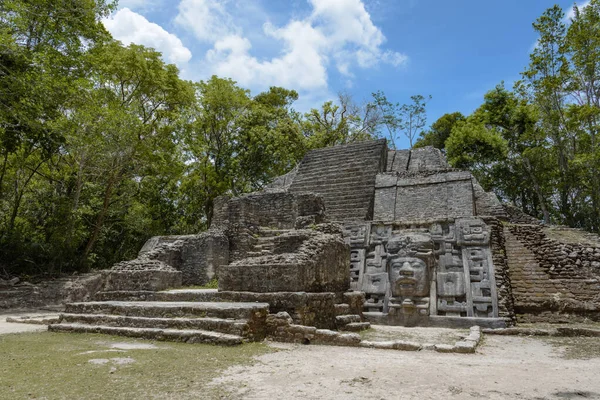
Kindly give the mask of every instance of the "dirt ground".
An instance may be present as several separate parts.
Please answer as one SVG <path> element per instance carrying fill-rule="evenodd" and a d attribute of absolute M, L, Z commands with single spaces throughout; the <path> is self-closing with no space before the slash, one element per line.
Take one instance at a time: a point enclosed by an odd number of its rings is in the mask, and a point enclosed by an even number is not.
<path fill-rule="evenodd" d="M 45 331 L 49 328 L 45 325 L 23 324 L 19 323 L 6 322 L 6 318 L 11 317 L 37 317 L 41 316 L 48 317 L 57 316 L 59 314 L 41 310 L 16 311 L 8 311 L 0 312 L 0 335 L 5 334 L 27 332 L 34 332 Z"/>
<path fill-rule="evenodd" d="M 428 351 L 413 352 L 327 346 L 268 343 L 275 351 L 257 356 L 252 363 L 228 368 L 210 383 L 211 391 L 199 393 L 198 388 L 179 391 L 178 397 L 237 399 L 378 399 L 417 399 L 421 400 L 434 399 L 600 399 L 600 338 L 552 338 L 499 336 L 486 335 L 476 354 L 445 354 Z M 428 342 L 451 340 L 465 332 L 459 331 L 453 333 L 446 330 L 428 330 L 420 333 L 420 328 L 410 332 L 409 340 L 417 336 Z M 0 316 L 0 334 L 47 329 L 42 325 L 5 323 L 5 314 Z M 369 333 L 386 338 L 390 330 L 383 329 Z"/>
<path fill-rule="evenodd" d="M 321 346 L 284 345 L 274 344 L 280 351 L 260 356 L 252 367 L 231 367 L 211 383 L 224 387 L 231 392 L 223 398 L 256 399 L 417 399 L 600 399 L 600 358 L 578 359 L 563 358 L 564 349 L 541 338 L 504 337 L 487 335 L 475 355 L 443 354 L 430 351 L 413 352 Z"/>

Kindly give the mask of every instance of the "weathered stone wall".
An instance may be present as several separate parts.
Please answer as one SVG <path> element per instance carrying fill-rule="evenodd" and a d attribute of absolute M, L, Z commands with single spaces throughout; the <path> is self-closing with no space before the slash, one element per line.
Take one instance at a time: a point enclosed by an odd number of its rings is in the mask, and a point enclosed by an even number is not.
<path fill-rule="evenodd" d="M 522 224 L 539 225 L 541 221 L 529 215 L 524 212 L 519 208 L 515 206 L 507 204 L 505 204 L 501 207 L 503 207 L 506 217 L 507 221 L 514 224 Z"/>
<path fill-rule="evenodd" d="M 325 234 L 314 230 L 294 230 L 282 234 L 275 243 L 273 254 L 242 259 L 221 268 L 219 279 L 219 289 L 225 291 L 276 292 L 294 292 L 298 291 L 313 292 L 342 292 L 348 289 L 349 281 L 348 277 L 349 265 L 348 255 L 350 251 L 340 235 Z M 284 247 L 277 251 L 277 243 Z"/>
<path fill-rule="evenodd" d="M 317 327 L 321 329 L 335 329 L 336 325 L 335 320 L 336 314 L 335 310 L 336 298 L 336 294 L 329 292 L 320 293 L 292 292 L 258 293 L 254 292 L 222 291 L 218 292 L 218 301 L 251 302 L 264 302 L 269 304 L 270 313 L 286 312 L 292 317 L 294 325 L 295 324 Z"/>
<path fill-rule="evenodd" d="M 511 281 L 513 288 L 515 312 L 519 321 L 544 321 L 555 322 L 586 319 L 600 321 L 600 246 L 589 244 L 567 243 L 548 238 L 542 226 L 513 224 L 505 228 L 506 244 Z"/>
<path fill-rule="evenodd" d="M 121 291 L 125 290 L 132 291 L 144 290 L 157 291 L 172 288 L 180 287 L 182 283 L 182 273 L 171 266 L 161 261 L 139 258 L 134 260 L 121 262 L 117 264 L 108 270 L 102 271 L 102 275 L 104 279 L 104 291 Z"/>
<path fill-rule="evenodd" d="M 417 171 L 434 170 L 445 169 L 449 167 L 444 155 L 440 150 L 430 146 L 422 148 L 412 149 L 410 152 L 407 168 L 408 171 Z"/>
<path fill-rule="evenodd" d="M 505 240 L 502 223 L 498 218 L 491 217 L 482 218 L 490 228 L 491 234 L 490 243 L 492 254 L 492 259 L 494 266 L 498 299 L 498 305 L 499 317 L 507 319 L 513 325 L 516 321 L 514 306 L 514 300 L 512 291 L 512 287 L 506 254 L 505 245 Z"/>
<path fill-rule="evenodd" d="M 256 193 L 234 198 L 221 197 L 215 200 L 215 205 L 213 213 L 213 226 L 223 229 L 234 226 L 256 227 L 260 226 L 281 229 L 294 229 L 298 224 L 302 225 L 317 224 L 324 221 L 325 207 L 322 199 L 313 193 L 298 192 L 294 193 L 282 191 L 275 191 L 271 192 Z"/>
<path fill-rule="evenodd" d="M 504 219 L 508 218 L 507 217 L 506 211 L 496 195 L 492 192 L 485 192 L 484 190 L 474 177 L 472 178 L 476 215 L 485 216 L 492 216 Z"/>
<path fill-rule="evenodd" d="M 217 276 L 220 266 L 225 265 L 229 262 L 229 239 L 222 230 L 213 229 L 198 235 L 166 236 L 154 237 L 148 240 L 139 253 L 138 258 L 161 261 L 182 272 L 182 284 L 187 285 L 201 285 L 206 283 Z"/>
<path fill-rule="evenodd" d="M 359 220 L 372 220 L 372 213 L 375 178 L 376 174 L 384 169 L 387 152 L 385 140 L 363 142 L 342 146 L 338 146 L 315 150 L 308 153 L 299 166 L 298 171 L 289 189 L 291 193 L 310 192 L 318 194 L 323 198 L 328 216 L 332 221 Z"/>
<path fill-rule="evenodd" d="M 33 308 L 52 306 L 59 306 L 66 302 L 72 302 L 87 301 L 92 299 L 96 293 L 103 289 L 104 285 L 104 280 L 99 272 L 65 277 L 52 280 L 44 281 L 37 283 L 21 282 L 7 283 L 0 283 L 0 309 Z"/>
<path fill-rule="evenodd" d="M 411 152 L 410 150 L 397 150 L 399 151 L 390 150 L 388 152 L 387 159 L 386 172 L 394 172 L 403 173 L 407 171 Z"/>
<path fill-rule="evenodd" d="M 307 344 L 316 344 L 350 346 L 358 346 L 361 341 L 360 335 L 353 333 L 341 333 L 327 329 L 318 329 L 317 327 L 294 324 L 293 320 L 287 312 L 280 312 L 275 314 L 268 314 L 266 322 L 266 328 L 267 336 L 277 341 Z"/>
<path fill-rule="evenodd" d="M 451 171 L 447 172 L 405 175 L 389 174 L 377 174 L 374 211 L 374 221 L 399 221 L 403 222 L 414 221 L 441 220 L 473 216 L 475 211 L 471 173 Z"/>

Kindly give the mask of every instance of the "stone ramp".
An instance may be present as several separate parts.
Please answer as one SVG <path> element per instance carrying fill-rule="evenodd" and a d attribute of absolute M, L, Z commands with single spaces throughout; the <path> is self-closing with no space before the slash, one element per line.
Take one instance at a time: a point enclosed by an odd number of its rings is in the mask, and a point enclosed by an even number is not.
<path fill-rule="evenodd" d="M 206 343 L 228 345 L 240 344 L 245 341 L 259 341 L 265 338 L 265 323 L 269 308 L 268 303 L 228 302 L 157 301 L 96 301 L 92 302 L 66 304 L 64 313 L 60 315 L 58 323 L 49 325 L 49 330 L 55 332 L 101 333 L 158 340 L 179 341 L 191 343 Z"/>
<path fill-rule="evenodd" d="M 551 280 L 549 275 L 539 264 L 534 254 L 522 244 L 516 236 L 512 234 L 508 228 L 504 228 L 505 246 L 513 293 L 515 312 L 519 314 L 535 311 L 539 309 L 546 309 L 554 303 L 554 297 L 559 293 L 561 288 L 559 281 Z"/>
<path fill-rule="evenodd" d="M 332 221 L 359 221 L 371 219 L 376 175 L 385 167 L 383 163 L 387 152 L 385 140 L 376 140 L 315 150 L 308 153 L 301 162 L 297 173 L 290 187 L 290 192 L 312 192 L 321 195 L 324 201 L 327 214 Z"/>

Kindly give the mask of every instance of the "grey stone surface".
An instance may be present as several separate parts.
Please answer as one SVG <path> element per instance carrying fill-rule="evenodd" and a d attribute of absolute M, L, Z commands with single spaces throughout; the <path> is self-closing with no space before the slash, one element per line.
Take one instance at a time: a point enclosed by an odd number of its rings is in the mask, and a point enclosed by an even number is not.
<path fill-rule="evenodd" d="M 349 220 L 362 221 L 372 219 L 372 206 L 376 174 L 384 169 L 387 152 L 385 140 L 362 142 L 348 145 L 325 148 L 312 151 L 307 154 L 300 165 L 296 176 L 289 189 L 292 193 L 305 192 L 311 192 L 320 195 L 324 201 L 328 217 L 336 221 L 345 221 Z"/>
<path fill-rule="evenodd" d="M 370 323 L 411 326 L 503 328 L 515 322 L 515 311 L 543 320 L 548 312 L 572 313 L 593 319 L 599 315 L 597 270 L 600 266 L 600 253 L 593 241 L 584 245 L 560 244 L 544 239 L 539 225 L 523 226 L 524 216 L 502 206 L 494 194 L 486 192 L 470 173 L 450 168 L 441 152 L 432 148 L 393 151 L 381 140 L 310 151 L 293 171 L 277 179 L 263 191 L 235 198 L 221 197 L 214 200 L 213 223 L 209 232 L 199 235 L 155 237 L 147 242 L 136 260 L 117 265 L 105 275 L 104 289 L 96 295 L 98 299 L 125 301 L 70 304 L 61 324 L 65 330 L 93 330 L 138 329 L 208 330 L 223 334 L 231 333 L 254 340 L 268 334 L 274 340 L 416 350 L 412 343 L 394 342 L 380 344 L 360 343 L 359 336 L 331 331 L 368 329 Z M 469 334 L 451 346 L 426 345 L 433 350 L 465 353 L 473 353 L 481 337 L 480 328 L 473 328 Z M 219 277 L 219 291 L 207 290 L 156 291 L 179 283 L 202 284 L 215 277 Z M 228 302 L 226 306 L 199 306 L 197 301 L 217 303 Z M 518 225 L 504 227 L 502 220 L 520 220 Z M 264 304 L 254 311 L 245 307 L 255 301 Z M 518 262 L 509 262 L 516 255 Z"/>
<path fill-rule="evenodd" d="M 212 229 L 207 232 L 197 235 L 165 236 L 154 237 L 148 240 L 137 256 L 139 260 L 159 260 L 171 266 L 182 273 L 182 284 L 189 285 L 201 285 L 206 283 L 217 276 L 219 267 L 229 262 L 229 240 L 223 231 L 216 229 Z"/>
<path fill-rule="evenodd" d="M 219 289 L 223 291 L 278 292 L 294 292 L 298 291 L 313 292 L 342 292 L 348 289 L 349 282 L 348 278 L 349 262 L 347 258 L 349 250 L 340 235 L 334 235 L 324 234 L 315 230 L 294 230 L 276 237 L 274 250 L 270 254 L 242 259 L 231 263 L 221 269 L 219 284 Z"/>
<path fill-rule="evenodd" d="M 152 328 L 117 327 L 111 326 L 91 325 L 74 323 L 72 324 L 54 324 L 49 326 L 49 330 L 53 332 L 86 333 L 98 333 L 163 341 L 170 341 L 192 343 L 203 343 L 223 345 L 238 345 L 243 343 L 243 338 L 239 336 L 209 331 L 197 330 L 166 329 Z"/>
<path fill-rule="evenodd" d="M 445 169 L 449 167 L 444 154 L 438 149 L 429 146 L 411 150 L 407 169 L 410 171 L 415 171 L 434 170 Z"/>

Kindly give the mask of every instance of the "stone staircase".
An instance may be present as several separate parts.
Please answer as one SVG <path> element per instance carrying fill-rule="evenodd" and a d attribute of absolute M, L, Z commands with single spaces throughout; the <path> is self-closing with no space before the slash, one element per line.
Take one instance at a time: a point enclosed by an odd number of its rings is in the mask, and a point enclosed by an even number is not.
<path fill-rule="evenodd" d="M 560 281 L 550 279 L 550 275 L 539 264 L 534 254 L 528 249 L 505 226 L 504 230 L 505 246 L 513 293 L 515 312 L 522 313 L 533 311 L 536 309 L 546 308 L 553 303 L 557 295 L 564 296 L 561 289 Z"/>
<path fill-rule="evenodd" d="M 328 217 L 334 221 L 352 221 L 367 220 L 371 218 L 376 174 L 382 169 L 386 147 L 385 140 L 378 140 L 321 149 L 309 152 L 302 161 L 295 178 L 290 187 L 290 192 L 312 192 L 321 195 L 324 201 Z"/>
<path fill-rule="evenodd" d="M 207 343 L 225 345 L 236 345 L 248 341 L 259 341 L 265 338 L 265 323 L 269 307 L 267 303 L 219 302 L 167 301 L 96 301 L 91 302 L 67 304 L 64 313 L 60 315 L 58 323 L 49 325 L 49 331 L 56 332 L 99 333 L 157 340 L 175 341 L 191 343 Z"/>
<path fill-rule="evenodd" d="M 288 230 L 271 229 L 267 228 L 261 227 L 258 231 L 255 243 L 252 248 L 246 255 L 246 257 L 257 257 L 261 256 L 270 255 L 274 253 L 276 245 L 274 239 L 278 236 L 288 231 Z"/>

